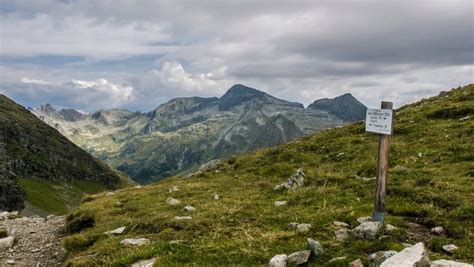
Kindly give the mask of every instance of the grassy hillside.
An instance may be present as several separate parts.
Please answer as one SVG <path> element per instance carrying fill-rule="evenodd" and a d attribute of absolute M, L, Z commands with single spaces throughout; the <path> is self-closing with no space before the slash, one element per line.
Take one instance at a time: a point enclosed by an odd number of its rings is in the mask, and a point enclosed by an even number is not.
<path fill-rule="evenodd" d="M 306 249 L 306 238 L 310 237 L 321 242 L 326 252 L 311 263 L 315 266 L 323 265 L 340 266 L 357 258 L 366 261 L 368 255 L 376 251 L 393 249 L 398 251 L 402 249 L 401 243 L 425 242 L 430 251 L 430 259 L 445 258 L 473 262 L 474 258 L 474 176 L 474 85 L 451 90 L 447 96 L 435 97 L 409 105 L 397 110 L 395 117 L 395 130 L 392 140 L 387 202 L 387 222 L 399 228 L 380 239 L 372 241 L 351 238 L 345 242 L 336 241 L 332 221 L 343 221 L 356 228 L 358 217 L 372 214 L 375 181 L 360 178 L 375 176 L 377 135 L 365 132 L 363 123 L 323 132 L 286 145 L 227 160 L 220 168 L 220 172 L 207 172 L 188 179 L 176 177 L 146 187 L 121 190 L 112 196 L 98 195 L 90 198 L 68 216 L 68 224 L 78 232 L 67 237 L 64 244 L 69 251 L 67 264 L 74 266 L 100 265 L 123 266 L 141 259 L 158 256 L 158 265 L 259 265 L 266 265 L 275 254 L 289 253 Z M 285 181 L 301 166 L 310 180 L 305 187 L 291 191 L 278 192 L 273 189 L 275 185 Z M 151 244 L 138 248 L 125 248 L 118 243 L 126 237 L 143 237 L 151 239 Z M 290 222 L 309 223 L 313 225 L 309 233 L 299 234 L 287 227 Z M 128 226 L 124 236 L 110 237 L 101 233 L 122 226 Z M 440 246 L 455 243 L 460 249 L 449 255 L 444 253 Z M 429 227 L 442 226 L 446 231 L 442 236 L 430 236 Z M 169 196 L 182 200 L 182 205 L 173 207 L 164 203 Z M 197 210 L 189 215 L 181 210 L 186 205 L 193 205 Z M 191 221 L 175 221 L 174 216 L 192 215 Z M 278 200 L 288 200 L 288 205 L 277 207 L 273 204 Z M 327 263 L 331 258 L 347 255 L 345 260 Z M 180 191 L 172 193 L 168 192 L 169 186 L 178 186 Z M 422 224 L 422 228 L 413 228 L 408 222 Z M 212 198 L 217 192 L 219 200 Z"/>
<path fill-rule="evenodd" d="M 21 210 L 26 196 L 28 211 L 43 214 L 51 213 L 62 214 L 67 213 L 72 207 L 76 206 L 84 193 L 90 193 L 105 189 L 112 190 L 131 183 L 128 179 L 75 145 L 57 131 L 43 122 L 23 107 L 4 96 L 0 94 L 0 209 L 15 210 Z M 17 190 L 12 190 L 12 185 Z"/>

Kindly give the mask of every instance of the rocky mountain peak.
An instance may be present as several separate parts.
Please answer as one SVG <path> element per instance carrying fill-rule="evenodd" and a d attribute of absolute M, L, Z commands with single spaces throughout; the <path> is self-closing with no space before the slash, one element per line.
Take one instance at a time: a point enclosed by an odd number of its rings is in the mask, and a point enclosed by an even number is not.
<path fill-rule="evenodd" d="M 46 104 L 40 105 L 38 109 L 45 114 L 50 115 L 55 114 L 57 111 L 56 110 L 51 104 L 47 103 Z"/>
<path fill-rule="evenodd" d="M 350 93 L 347 93 L 340 96 L 331 99 L 327 98 L 317 100 L 307 107 L 309 109 L 322 110 L 334 115 L 344 120 L 349 121 L 356 121 L 364 119 L 366 113 L 367 107 L 360 102 Z"/>

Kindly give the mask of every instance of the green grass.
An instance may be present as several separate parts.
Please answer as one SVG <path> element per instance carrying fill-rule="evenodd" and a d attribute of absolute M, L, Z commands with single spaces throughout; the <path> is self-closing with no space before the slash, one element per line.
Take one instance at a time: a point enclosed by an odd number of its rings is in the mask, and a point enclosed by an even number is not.
<path fill-rule="evenodd" d="M 361 122 L 342 128 L 325 131 L 285 145 L 230 159 L 221 168 L 219 173 L 207 172 L 189 179 L 174 177 L 146 187 L 122 189 L 113 196 L 97 195 L 91 197 L 70 215 L 69 223 L 87 213 L 94 218 L 94 224 L 68 236 L 65 241 L 69 249 L 66 266 L 125 266 L 138 260 L 158 256 L 158 266 L 192 265 L 198 266 L 240 265 L 245 266 L 266 265 L 275 254 L 287 254 L 307 248 L 306 239 L 310 237 L 319 241 L 327 252 L 311 262 L 312 266 L 340 266 L 361 257 L 366 265 L 367 255 L 382 250 L 402 250 L 401 243 L 424 241 L 429 249 L 431 259 L 445 258 L 474 262 L 474 240 L 472 234 L 474 227 L 474 166 L 473 162 L 474 140 L 474 115 L 470 108 L 474 107 L 474 85 L 450 91 L 449 97 L 434 97 L 396 110 L 395 133 L 391 139 L 390 164 L 387 193 L 387 221 L 400 229 L 385 238 L 371 241 L 352 238 L 343 243 L 335 240 L 332 222 L 336 220 L 348 223 L 352 228 L 358 225 L 356 218 L 372 214 L 375 182 L 356 178 L 375 176 L 378 135 L 366 133 Z M 309 178 L 304 188 L 286 192 L 275 192 L 272 187 L 285 180 L 301 166 Z M 424 236 L 409 229 L 408 222 L 420 223 L 426 230 L 434 226 L 442 226 L 447 233 L 441 237 Z M 144 237 L 152 240 L 152 244 L 137 248 L 125 248 L 118 243 L 125 237 Z M 286 227 L 289 222 L 311 223 L 313 227 L 308 234 L 298 234 Z M 175 221 L 172 217 L 185 215 L 182 209 L 185 204 L 196 208 L 191 221 Z M 122 226 L 128 226 L 124 236 L 107 236 L 102 233 Z M 452 255 L 445 254 L 440 247 L 451 242 L 460 248 Z M 182 206 L 172 207 L 164 203 L 169 196 L 182 200 Z M 288 200 L 288 206 L 274 207 L 275 200 Z M 346 260 L 328 264 L 329 259 L 347 255 Z M 167 189 L 174 184 L 181 190 L 170 194 Z M 212 198 L 215 192 L 222 197 L 217 201 Z M 470 119 L 458 120 L 469 115 Z"/>
<path fill-rule="evenodd" d="M 66 214 L 74 207 L 78 206 L 82 198 L 87 194 L 92 194 L 103 191 L 106 189 L 103 185 L 97 182 L 78 180 L 74 180 L 70 182 L 62 181 L 54 181 L 38 179 L 23 178 L 18 181 L 19 185 L 23 188 L 26 193 L 28 203 L 46 213 L 50 213 L 60 215 Z"/>

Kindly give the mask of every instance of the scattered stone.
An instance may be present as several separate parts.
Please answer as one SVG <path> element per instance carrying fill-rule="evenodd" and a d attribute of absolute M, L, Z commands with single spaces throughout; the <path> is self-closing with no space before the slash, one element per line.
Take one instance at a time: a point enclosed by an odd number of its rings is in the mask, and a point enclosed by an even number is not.
<path fill-rule="evenodd" d="M 420 158 L 424 157 L 423 156 L 423 153 L 422 152 L 418 152 L 418 155 L 416 155 Z"/>
<path fill-rule="evenodd" d="M 220 197 L 218 194 L 214 194 L 213 198 L 215 199 L 213 200 L 219 200 L 220 198 Z"/>
<path fill-rule="evenodd" d="M 340 256 L 342 257 L 337 257 L 332 259 L 327 263 L 329 263 L 337 261 L 344 260 L 348 257 L 344 256 Z"/>
<path fill-rule="evenodd" d="M 449 260 L 441 259 L 442 260 L 437 260 L 432 262 L 431 265 L 431 267 L 473 267 L 473 265 L 466 263 L 458 262 Z"/>
<path fill-rule="evenodd" d="M 293 222 L 292 222 L 288 224 L 288 228 L 293 229 L 291 230 L 296 230 L 297 227 L 299 223 Z"/>
<path fill-rule="evenodd" d="M 333 223 L 334 226 L 342 228 L 346 228 L 349 227 L 349 224 L 343 222 L 335 221 Z"/>
<path fill-rule="evenodd" d="M 270 267 L 286 267 L 287 265 L 288 260 L 288 256 L 285 254 L 281 254 L 279 255 L 275 255 L 270 261 L 268 265 Z"/>
<path fill-rule="evenodd" d="M 364 267 L 362 261 L 359 259 L 355 260 L 353 262 L 349 263 L 349 267 Z"/>
<path fill-rule="evenodd" d="M 7 260 L 6 263 L 12 265 L 16 263 L 15 260 L 9 259 L 11 260 Z"/>
<path fill-rule="evenodd" d="M 303 251 L 294 252 L 288 256 L 288 263 L 291 264 L 300 265 L 305 263 L 308 262 L 311 252 L 310 250 L 305 250 Z"/>
<path fill-rule="evenodd" d="M 141 189 L 143 187 L 140 185 L 138 185 L 133 188 L 137 189 Z"/>
<path fill-rule="evenodd" d="M 386 227 L 386 231 L 389 232 L 393 231 L 398 229 L 398 228 L 390 224 L 386 224 L 385 227 Z"/>
<path fill-rule="evenodd" d="M 444 231 L 443 227 L 439 226 L 435 227 L 434 227 L 430 229 L 431 233 L 439 235 L 441 235 Z"/>
<path fill-rule="evenodd" d="M 169 187 L 168 191 L 171 193 L 179 191 L 179 188 L 176 186 L 172 186 L 170 187 Z"/>
<path fill-rule="evenodd" d="M 459 121 L 462 121 L 469 120 L 470 116 L 465 116 L 467 117 L 460 118 Z"/>
<path fill-rule="evenodd" d="M 153 267 L 154 263 L 156 262 L 156 258 L 152 258 L 152 259 L 143 260 L 132 264 L 131 267 Z"/>
<path fill-rule="evenodd" d="M 276 207 L 281 206 L 288 204 L 287 203 L 287 201 L 276 201 L 274 202 L 275 206 L 278 206 Z"/>
<path fill-rule="evenodd" d="M 205 164 L 201 165 L 199 169 L 198 168 L 198 172 L 205 172 L 218 169 L 220 166 L 222 162 L 222 161 L 218 159 L 214 159 Z"/>
<path fill-rule="evenodd" d="M 372 221 L 372 218 L 368 216 L 363 216 L 365 217 L 360 217 L 356 220 L 361 224 L 365 222 L 369 222 Z"/>
<path fill-rule="evenodd" d="M 405 249 L 393 256 L 384 261 L 380 266 L 383 267 L 398 267 L 402 266 L 411 267 L 426 267 L 430 266 L 430 262 L 427 255 L 427 252 L 422 242 L 419 242 L 413 246 Z"/>
<path fill-rule="evenodd" d="M 352 230 L 352 233 L 356 236 L 360 238 L 373 240 L 377 237 L 383 225 L 381 222 L 373 222 L 367 221 L 369 222 L 364 222 L 362 223 L 357 227 Z"/>
<path fill-rule="evenodd" d="M 336 239 L 342 242 L 343 242 L 349 238 L 349 230 L 345 228 L 342 228 L 335 231 L 335 233 Z"/>
<path fill-rule="evenodd" d="M 122 235 L 124 232 L 126 228 L 125 225 L 124 227 L 120 227 L 116 229 L 109 231 L 108 231 L 103 234 L 110 235 Z"/>
<path fill-rule="evenodd" d="M 140 238 L 136 239 L 130 238 L 128 238 L 121 241 L 120 244 L 125 246 L 136 247 L 144 245 L 150 244 L 150 240 L 145 238 Z"/>
<path fill-rule="evenodd" d="M 399 252 L 391 250 L 389 251 L 380 251 L 372 254 L 368 256 L 369 265 L 372 266 L 378 266 L 383 262 L 389 258 L 397 254 Z"/>
<path fill-rule="evenodd" d="M 0 239 L 0 250 L 4 250 L 13 247 L 14 243 L 14 237 L 10 236 L 3 238 Z"/>
<path fill-rule="evenodd" d="M 319 242 L 311 238 L 308 238 L 307 240 L 309 249 L 312 253 L 314 256 L 318 256 L 324 253 L 324 250 Z"/>
<path fill-rule="evenodd" d="M 189 206 L 185 206 L 183 209 L 183 211 L 192 212 L 194 212 L 196 210 L 193 206 L 187 205 Z"/>
<path fill-rule="evenodd" d="M 192 217 L 190 216 L 175 216 L 174 219 L 180 221 L 188 220 L 192 220 Z"/>
<path fill-rule="evenodd" d="M 443 250 L 449 253 L 453 253 L 454 251 L 458 249 L 458 247 L 457 246 L 453 244 L 448 244 L 450 245 L 446 245 L 442 246 Z"/>
<path fill-rule="evenodd" d="M 111 196 L 115 194 L 114 192 L 108 192 L 104 195 L 108 197 L 109 196 Z"/>
<path fill-rule="evenodd" d="M 306 178 L 306 176 L 304 173 L 302 168 L 298 168 L 300 169 L 297 169 L 296 173 L 291 176 L 287 181 L 274 187 L 274 190 L 293 189 L 299 188 L 304 186 Z"/>
<path fill-rule="evenodd" d="M 166 203 L 167 204 L 173 206 L 175 206 L 181 204 L 181 201 L 177 199 L 171 197 L 167 198 Z"/>
<path fill-rule="evenodd" d="M 300 233 L 304 233 L 309 232 L 312 226 L 311 224 L 303 223 L 302 224 L 298 224 L 296 227 L 296 232 Z"/>
<path fill-rule="evenodd" d="M 41 249 L 32 249 L 31 252 L 34 253 L 41 251 Z"/>
<path fill-rule="evenodd" d="M 56 218 L 58 216 L 54 215 L 48 215 L 46 218 L 46 220 L 52 220 Z"/>
<path fill-rule="evenodd" d="M 8 219 L 14 219 L 19 217 L 19 212 L 17 211 L 13 211 L 8 214 Z"/>

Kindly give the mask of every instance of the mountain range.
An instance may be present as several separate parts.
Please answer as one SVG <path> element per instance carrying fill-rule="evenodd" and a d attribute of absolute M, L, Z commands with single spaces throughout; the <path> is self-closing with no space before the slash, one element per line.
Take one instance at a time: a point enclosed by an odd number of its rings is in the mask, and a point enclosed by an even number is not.
<path fill-rule="evenodd" d="M 233 86 L 221 97 L 202 98 L 198 97 L 177 98 L 169 101 L 146 113 L 118 109 L 102 110 L 93 113 L 85 114 L 73 109 L 56 110 L 49 103 L 30 110 L 35 115 L 53 127 L 76 144 L 100 159 L 104 160 L 117 169 L 126 173 L 134 180 L 141 183 L 148 183 L 173 175 L 186 173 L 213 159 L 222 158 L 262 148 L 275 146 L 304 136 L 311 133 L 361 120 L 365 117 L 366 107 L 351 95 L 347 94 L 331 99 L 317 100 L 306 108 L 300 103 L 291 102 L 276 98 L 266 93 L 243 85 L 238 84 Z"/>
<path fill-rule="evenodd" d="M 36 214 L 67 213 L 69 209 L 77 205 L 85 193 L 91 193 L 118 188 L 126 184 L 131 184 L 125 176 L 118 173 L 107 165 L 101 162 L 78 147 L 54 129 L 40 120 L 23 107 L 3 95 L 0 95 L 0 210 L 22 210 L 26 207 L 26 211 Z"/>

